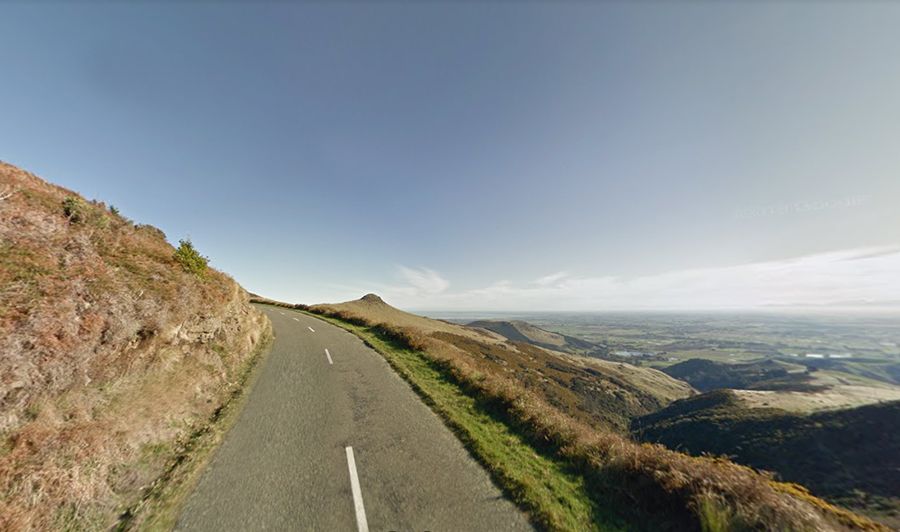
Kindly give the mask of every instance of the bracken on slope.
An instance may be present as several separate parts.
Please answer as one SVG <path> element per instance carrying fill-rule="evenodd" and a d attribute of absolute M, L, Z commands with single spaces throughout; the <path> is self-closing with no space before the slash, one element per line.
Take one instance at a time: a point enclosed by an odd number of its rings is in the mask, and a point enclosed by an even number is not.
<path fill-rule="evenodd" d="M 228 276 L 209 268 L 200 275 L 186 271 L 174 258 L 174 249 L 156 227 L 134 224 L 101 203 L 86 201 L 76 194 L 5 163 L 0 165 L 0 275 L 0 529 L 109 528 L 120 512 L 139 501 L 143 489 L 160 476 L 182 442 L 224 403 L 270 330 L 266 317 L 249 304 L 246 292 Z"/>

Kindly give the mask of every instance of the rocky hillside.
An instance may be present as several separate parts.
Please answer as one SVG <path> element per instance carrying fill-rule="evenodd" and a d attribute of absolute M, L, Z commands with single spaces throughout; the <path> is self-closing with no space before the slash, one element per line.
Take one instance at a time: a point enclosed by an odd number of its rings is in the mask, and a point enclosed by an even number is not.
<path fill-rule="evenodd" d="M 249 304 L 246 292 L 226 274 L 205 267 L 205 261 L 176 260 L 175 250 L 157 228 L 133 223 L 111 207 L 88 200 L 5 163 L 0 165 L 0 443 L 0 529 L 103 529 L 116 522 L 117 515 L 140 499 L 142 489 L 161 475 L 183 441 L 210 418 L 230 394 L 269 331 L 267 319 Z"/>

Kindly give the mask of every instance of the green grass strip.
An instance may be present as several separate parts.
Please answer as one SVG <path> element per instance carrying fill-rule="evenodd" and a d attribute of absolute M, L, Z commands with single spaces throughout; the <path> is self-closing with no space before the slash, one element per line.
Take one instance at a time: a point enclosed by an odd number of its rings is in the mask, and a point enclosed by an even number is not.
<path fill-rule="evenodd" d="M 625 527 L 597 505 L 587 492 L 584 478 L 567 463 L 530 445 L 527 440 L 459 387 L 421 352 L 408 349 L 382 336 L 372 327 L 360 326 L 322 315 L 307 313 L 312 316 L 334 324 L 358 336 L 383 356 L 396 372 L 408 382 L 430 408 L 438 414 L 478 461 L 488 470 L 494 480 L 518 506 L 528 513 L 534 524 L 543 529 L 564 531 L 609 530 L 621 530 Z"/>

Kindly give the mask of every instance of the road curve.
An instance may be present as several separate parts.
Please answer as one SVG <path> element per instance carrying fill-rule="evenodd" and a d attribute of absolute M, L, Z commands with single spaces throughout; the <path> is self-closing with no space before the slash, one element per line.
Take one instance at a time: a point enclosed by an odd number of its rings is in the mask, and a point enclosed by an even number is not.
<path fill-rule="evenodd" d="M 350 531 L 368 530 L 492 531 L 532 529 L 523 513 L 507 500 L 437 416 L 426 407 L 406 383 L 392 371 L 383 358 L 350 333 L 306 314 L 276 307 L 260 306 L 270 317 L 277 337 L 235 426 L 230 430 L 186 503 L 175 530 L 196 531 L 295 530 Z M 351 464 L 355 464 L 356 479 L 352 479 Z"/>

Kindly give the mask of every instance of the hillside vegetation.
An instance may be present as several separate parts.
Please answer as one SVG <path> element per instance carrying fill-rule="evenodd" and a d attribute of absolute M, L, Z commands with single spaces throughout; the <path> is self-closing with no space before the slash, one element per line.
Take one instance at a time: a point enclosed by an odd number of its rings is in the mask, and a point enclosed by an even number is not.
<path fill-rule="evenodd" d="M 186 446 L 231 397 L 270 331 L 265 316 L 249 305 L 247 293 L 229 277 L 207 266 L 206 261 L 189 243 L 183 243 L 178 253 L 154 226 L 136 225 L 102 203 L 92 202 L 7 164 L 0 163 L 0 189 L 6 192 L 0 203 L 0 472 L 0 530 L 107 529 L 124 513 L 128 527 L 141 521 L 132 511 L 155 483 L 181 461 Z"/>
<path fill-rule="evenodd" d="M 900 424 L 900 401 L 805 415 L 796 414 L 773 408 L 748 408 L 733 391 L 721 390 L 676 402 L 665 409 L 636 420 L 633 425 L 634 433 L 645 441 L 656 442 L 694 454 L 708 453 L 730 456 L 739 463 L 774 472 L 782 479 L 803 484 L 816 494 L 834 502 L 869 512 L 895 526 L 900 525 L 900 436 L 896 429 Z"/>
<path fill-rule="evenodd" d="M 450 349 L 466 352 L 479 372 L 507 374 L 522 386 L 537 393 L 563 412 L 590 425 L 623 432 L 627 432 L 631 419 L 660 409 L 675 400 L 689 396 L 693 391 L 691 387 L 654 369 L 572 355 L 538 347 L 530 342 L 511 340 L 500 332 L 480 327 L 468 327 L 408 314 L 389 306 L 376 296 L 369 295 L 360 300 L 336 305 L 315 306 L 314 310 L 329 312 L 350 312 L 371 321 L 405 327 L 426 335 Z"/>
<path fill-rule="evenodd" d="M 564 530 L 598 529 L 625 523 L 623 528 L 653 530 L 695 530 L 788 529 L 803 530 L 878 529 L 880 525 L 814 497 L 799 485 L 782 483 L 723 459 L 692 457 L 654 445 L 638 444 L 619 432 L 613 410 L 632 412 L 648 408 L 652 395 L 582 359 L 554 353 L 529 344 L 506 341 L 483 329 L 471 329 L 403 313 L 371 295 L 360 300 L 343 304 L 311 306 L 308 310 L 339 322 L 377 348 L 450 424 L 501 485 L 545 528 Z M 549 465 L 531 467 L 544 472 L 531 477 L 504 448 L 517 449 L 523 444 L 531 447 L 529 454 Z M 480 415 L 504 426 L 514 437 L 491 439 L 476 421 L 465 422 L 466 415 L 473 419 Z M 557 475 L 554 464 L 563 464 L 558 482 L 578 495 L 552 494 L 553 484 L 544 478 Z M 472 401 L 467 404 L 435 389 L 435 381 Z"/>
<path fill-rule="evenodd" d="M 759 389 L 767 389 L 764 384 L 768 381 L 777 381 L 784 382 L 790 375 L 789 366 L 770 359 L 758 362 L 742 363 L 726 363 L 703 359 L 690 359 L 662 369 L 666 374 L 689 383 L 700 391 L 709 391 L 717 389 L 730 388 L 745 389 L 764 385 Z"/>
<path fill-rule="evenodd" d="M 661 370 L 672 376 L 688 382 L 701 391 L 732 389 L 741 400 L 742 406 L 764 408 L 771 407 L 799 413 L 850 408 L 880 402 L 900 400 L 900 388 L 889 383 L 842 371 L 823 370 L 801 364 L 770 359 L 746 363 L 725 363 L 702 359 L 692 359 L 668 367 Z"/>
<path fill-rule="evenodd" d="M 609 354 L 606 346 L 589 342 L 578 338 L 546 330 L 524 321 L 518 320 L 480 320 L 469 323 L 467 327 L 478 328 L 492 331 L 512 341 L 529 343 L 544 348 L 574 354 L 592 356 L 603 356 Z"/>

